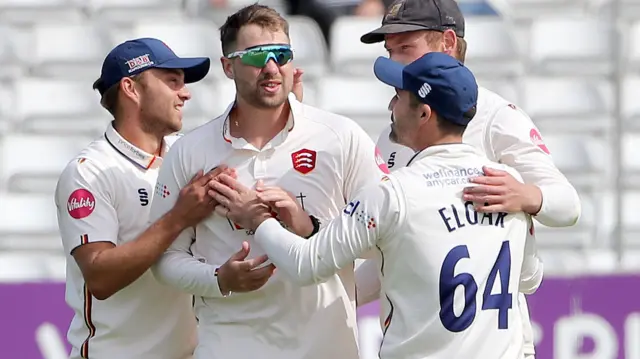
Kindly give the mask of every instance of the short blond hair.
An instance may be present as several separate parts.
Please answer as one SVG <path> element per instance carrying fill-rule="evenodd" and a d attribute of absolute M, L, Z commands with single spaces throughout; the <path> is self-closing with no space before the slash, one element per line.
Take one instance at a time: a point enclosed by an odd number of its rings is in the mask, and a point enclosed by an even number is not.
<path fill-rule="evenodd" d="M 466 40 L 461 37 L 457 37 L 456 46 L 456 50 L 454 56 L 457 59 L 461 62 L 464 63 L 466 57 L 467 45 Z M 437 31 L 426 31 L 425 36 L 426 41 L 430 45 L 434 45 L 442 40 L 443 36 L 443 32 Z"/>

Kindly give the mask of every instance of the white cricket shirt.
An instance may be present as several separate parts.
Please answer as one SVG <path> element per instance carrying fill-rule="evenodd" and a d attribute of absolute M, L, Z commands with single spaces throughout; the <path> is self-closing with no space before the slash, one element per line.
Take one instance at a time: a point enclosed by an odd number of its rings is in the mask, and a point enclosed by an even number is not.
<path fill-rule="evenodd" d="M 197 340 L 196 325 L 190 296 L 158 282 L 149 270 L 134 282 L 104 301 L 97 300 L 88 292 L 81 272 L 71 253 L 74 249 L 83 244 L 101 241 L 113 242 L 116 246 L 134 239 L 147 228 L 152 197 L 170 194 L 155 187 L 162 158 L 146 153 L 125 140 L 109 125 L 104 136 L 91 143 L 66 166 L 59 179 L 55 194 L 60 232 L 67 257 L 66 301 L 75 313 L 68 332 L 68 339 L 72 347 L 71 358 L 108 359 L 182 359 L 191 357 Z M 172 136 L 166 138 L 163 148 L 165 153 L 176 139 Z"/>
<path fill-rule="evenodd" d="M 279 269 L 297 279 L 300 285 L 321 282 L 369 250 L 377 248 L 381 255 L 382 290 L 381 319 L 384 334 L 380 354 L 381 359 L 471 358 L 514 359 L 522 358 L 522 326 L 516 298 L 521 278 L 531 279 L 537 272 L 537 262 L 528 260 L 532 257 L 525 253 L 530 217 L 523 213 L 480 214 L 473 210 L 473 203 L 462 201 L 461 192 L 469 183 L 469 178 L 481 174 L 483 166 L 491 166 L 508 171 L 516 178 L 520 178 L 516 171 L 490 161 L 474 147 L 464 144 L 431 146 L 419 153 L 410 166 L 395 172 L 379 183 L 367 186 L 344 209 L 341 215 L 329 223 L 314 237 L 306 241 L 289 232 L 273 219 L 265 221 L 256 231 L 255 238 Z"/>
<path fill-rule="evenodd" d="M 482 87 L 479 87 L 477 113 L 467 127 L 462 140 L 480 149 L 490 160 L 505 164 L 518 170 L 525 182 L 539 186 L 543 196 L 542 206 L 535 219 L 549 227 L 565 227 L 575 225 L 580 217 L 581 209 L 580 200 L 576 190 L 556 167 L 539 131 L 533 122 L 523 111 L 500 96 Z M 398 166 L 404 166 L 414 153 L 412 149 L 392 142 L 389 138 L 390 126 L 379 137 L 377 145 L 390 170 Z"/>
<path fill-rule="evenodd" d="M 463 141 L 481 150 L 489 159 L 509 165 L 520 173 L 526 183 L 536 184 L 541 190 L 543 195 L 543 205 L 535 219 L 548 226 L 569 226 L 575 224 L 580 214 L 580 203 L 576 191 L 566 178 L 555 166 L 538 130 L 529 117 L 521 110 L 498 95 L 480 86 L 476 116 L 468 125 L 463 137 Z M 377 145 L 390 171 L 404 167 L 414 154 L 412 149 L 393 142 L 388 138 L 392 128 L 388 127 L 379 137 Z M 533 332 L 525 295 L 521 292 L 518 296 L 523 321 L 525 341 L 525 354 L 535 354 Z M 368 267 L 362 267 L 357 270 L 358 282 L 375 283 Z M 369 294 L 373 293 L 374 286 L 369 286 Z M 542 273 L 542 262 L 539 269 Z"/>
<path fill-rule="evenodd" d="M 222 217 L 213 214 L 194 229 L 182 233 L 153 269 L 160 280 L 197 296 L 196 310 L 199 321 L 199 345 L 194 356 L 199 359 L 257 358 L 300 359 L 324 359 L 329 358 L 354 359 L 358 357 L 353 265 L 348 266 L 322 284 L 300 288 L 279 271 L 260 289 L 247 293 L 234 293 L 228 297 L 222 297 L 214 271 L 240 249 L 243 240 L 251 244 L 250 259 L 265 253 L 254 240 L 252 233 Z M 349 197 L 366 184 L 383 176 L 387 166 L 376 164 L 375 145 L 368 135 L 352 120 L 299 103 L 292 94 L 289 98 L 292 114 L 285 128 L 260 150 L 242 139 L 230 137 L 228 116 L 233 104 L 219 117 L 191 132 L 178 141 L 166 158 L 159 176 L 159 185 L 169 190 L 172 195 L 154 198 L 151 217 L 152 221 L 165 214 L 176 202 L 178 190 L 186 184 L 198 170 L 209 170 L 223 163 L 236 169 L 239 181 L 250 188 L 261 178 L 267 185 L 279 186 L 296 196 L 305 210 L 325 222 L 338 215 Z"/>

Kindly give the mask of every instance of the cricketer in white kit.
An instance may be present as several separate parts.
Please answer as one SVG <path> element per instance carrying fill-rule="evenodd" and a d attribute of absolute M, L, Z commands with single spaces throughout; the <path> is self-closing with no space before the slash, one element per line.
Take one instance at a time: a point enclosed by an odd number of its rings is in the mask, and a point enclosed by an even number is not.
<path fill-rule="evenodd" d="M 315 359 L 338 358 L 349 359 L 358 357 L 354 273 L 353 262 L 321 284 L 302 288 L 289 281 L 287 277 L 278 272 L 261 288 L 254 291 L 223 296 L 217 282 L 216 271 L 246 241 L 250 242 L 252 259 L 265 253 L 254 241 L 253 232 L 222 216 L 212 216 L 193 229 L 183 232 L 153 269 L 159 281 L 196 295 L 196 313 L 199 320 L 199 345 L 194 353 L 197 359 L 217 359 L 261 357 L 284 359 Z M 248 187 L 253 187 L 259 179 L 267 186 L 277 186 L 293 194 L 305 211 L 323 222 L 338 216 L 347 200 L 367 183 L 380 179 L 387 171 L 386 166 L 377 164 L 375 146 L 368 135 L 352 120 L 300 103 L 292 93 L 288 99 L 291 115 L 284 129 L 260 150 L 240 138 L 231 137 L 229 115 L 236 103 L 230 104 L 224 114 L 187 134 L 177 142 L 165 159 L 157 184 L 175 194 L 199 169 L 208 170 L 222 164 L 236 170 L 238 181 Z M 158 219 L 173 206 L 176 196 L 157 196 L 153 202 L 150 220 Z"/>
<path fill-rule="evenodd" d="M 56 192 L 56 203 L 63 246 L 67 255 L 67 274 L 66 301 L 75 313 L 68 332 L 68 339 L 72 347 L 71 359 L 114 358 L 169 359 L 190 357 L 195 345 L 195 318 L 193 314 L 190 296 L 158 282 L 149 270 L 134 282 L 106 300 L 96 300 L 88 290 L 83 275 L 71 254 L 76 247 L 96 241 L 107 241 L 119 245 L 134 239 L 148 227 L 147 221 L 153 196 L 164 196 L 168 193 L 164 188 L 156 188 L 156 181 L 163 158 L 146 153 L 122 138 L 110 124 L 103 137 L 93 142 L 69 164 L 61 175 Z M 178 137 L 172 136 L 166 138 L 163 150 L 165 154 Z"/>
<path fill-rule="evenodd" d="M 382 259 L 381 323 L 384 335 L 380 353 L 380 359 L 471 358 L 494 358 L 517 359 L 524 356 L 522 325 L 516 297 L 519 290 L 534 290 L 541 281 L 540 263 L 532 252 L 534 236 L 529 231 L 531 219 L 526 213 L 476 213 L 473 203 L 463 201 L 460 194 L 471 178 L 482 174 L 484 166 L 501 169 L 522 180 L 515 170 L 488 160 L 480 150 L 461 142 L 461 129 L 455 142 L 452 136 L 436 138 L 435 122 L 445 120 L 464 127 L 473 115 L 468 115 L 476 106 L 477 88 L 473 75 L 458 61 L 443 53 L 429 53 L 406 67 L 385 58 L 378 58 L 375 67 L 376 77 L 400 90 L 398 106 L 408 106 L 409 91 L 429 109 L 415 115 L 425 125 L 418 131 L 403 130 L 414 134 L 412 145 L 418 152 L 408 166 L 389 175 L 380 182 L 366 186 L 343 210 L 341 214 L 307 241 L 290 232 L 257 205 L 250 210 L 229 212 L 228 216 L 251 228 L 256 228 L 255 239 L 279 269 L 303 286 L 322 282 L 371 249 L 378 249 Z"/>

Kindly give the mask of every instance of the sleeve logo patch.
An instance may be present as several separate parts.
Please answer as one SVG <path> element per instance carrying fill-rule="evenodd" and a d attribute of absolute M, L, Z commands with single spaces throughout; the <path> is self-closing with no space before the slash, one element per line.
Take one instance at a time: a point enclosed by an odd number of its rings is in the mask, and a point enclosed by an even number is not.
<path fill-rule="evenodd" d="M 549 150 L 545 144 L 540 133 L 534 128 L 533 127 L 530 131 L 530 137 L 531 141 L 547 154 L 551 154 Z"/>
<path fill-rule="evenodd" d="M 85 189 L 78 189 L 72 192 L 68 200 L 67 206 L 68 212 L 70 216 L 76 219 L 81 219 L 87 217 L 94 211 L 95 207 L 95 199 L 91 192 Z"/>

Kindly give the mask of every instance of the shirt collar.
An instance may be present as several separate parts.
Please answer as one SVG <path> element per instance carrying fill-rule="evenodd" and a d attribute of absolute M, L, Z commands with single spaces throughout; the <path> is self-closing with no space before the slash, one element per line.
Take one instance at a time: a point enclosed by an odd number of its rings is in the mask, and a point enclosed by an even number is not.
<path fill-rule="evenodd" d="M 295 120 L 302 118 L 302 107 L 300 101 L 299 103 L 292 92 L 288 97 L 288 99 L 291 111 L 287 122 L 284 129 L 265 145 L 263 149 L 259 150 L 242 138 L 237 138 L 230 135 L 230 122 L 229 115 L 231 111 L 236 105 L 235 101 L 230 104 L 225 111 L 222 116 L 224 119 L 222 131 L 222 135 L 225 142 L 229 143 L 234 149 L 247 149 L 257 151 L 264 151 L 276 147 L 284 142 L 289 134 L 293 129 L 295 124 Z"/>
<path fill-rule="evenodd" d="M 119 153 L 134 164 L 139 167 L 146 170 L 153 168 L 158 168 L 162 163 L 162 157 L 156 156 L 143 151 L 126 140 L 117 132 L 113 126 L 113 123 L 110 123 L 105 132 L 106 141 Z M 164 155 L 165 151 L 168 147 L 165 141 L 163 139 L 161 154 Z"/>
<path fill-rule="evenodd" d="M 481 154 L 476 148 L 471 145 L 464 143 L 451 143 L 449 144 L 444 144 L 434 145 L 426 148 L 421 151 L 416 152 L 406 165 L 409 166 L 417 162 L 422 159 L 427 157 L 437 155 L 435 156 L 448 157 L 458 156 L 462 153 L 470 153 Z"/>

